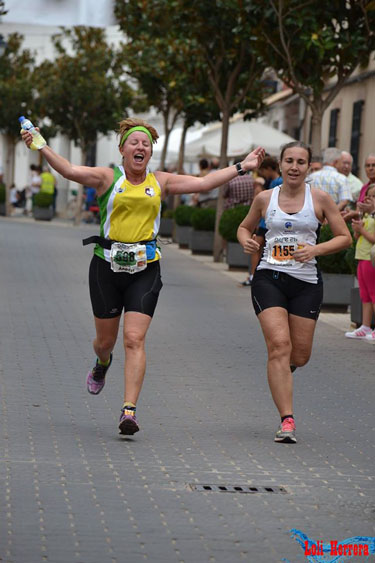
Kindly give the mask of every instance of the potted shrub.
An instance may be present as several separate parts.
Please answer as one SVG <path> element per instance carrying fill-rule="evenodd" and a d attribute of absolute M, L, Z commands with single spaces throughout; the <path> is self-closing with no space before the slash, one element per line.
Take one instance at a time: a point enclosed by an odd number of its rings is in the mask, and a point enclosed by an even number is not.
<path fill-rule="evenodd" d="M 6 189 L 4 183 L 0 182 L 0 215 L 6 215 Z"/>
<path fill-rule="evenodd" d="M 53 217 L 53 194 L 42 192 L 37 192 L 33 197 L 33 215 L 34 219 L 39 220 L 51 220 Z"/>
<path fill-rule="evenodd" d="M 176 237 L 180 248 L 188 248 L 190 243 L 190 234 L 192 230 L 191 220 L 191 216 L 195 208 L 190 206 L 184 205 L 179 205 L 174 212 L 174 218 L 176 225 Z"/>
<path fill-rule="evenodd" d="M 162 237 L 163 236 L 171 237 L 173 232 L 173 222 L 174 212 L 171 208 L 162 210 L 160 225 L 159 233 Z"/>
<path fill-rule="evenodd" d="M 318 266 L 322 273 L 324 288 L 323 304 L 330 305 L 349 305 L 351 298 L 351 289 L 354 288 L 356 267 L 354 256 L 354 239 L 353 244 L 350 248 L 331 255 L 317 257 Z M 328 225 L 323 225 L 320 234 L 319 242 L 325 242 L 333 237 L 332 231 Z"/>
<path fill-rule="evenodd" d="M 190 237 L 190 248 L 193 254 L 210 254 L 213 252 L 214 236 L 216 211 L 215 209 L 205 208 L 195 208 L 191 216 L 191 223 L 193 228 Z"/>
<path fill-rule="evenodd" d="M 237 230 L 240 224 L 247 214 L 250 208 L 248 205 L 240 205 L 223 211 L 219 224 L 219 231 L 224 240 L 227 242 L 226 260 L 229 268 L 249 268 L 251 258 L 250 255 L 244 253 L 242 246 L 239 243 L 237 239 Z"/>

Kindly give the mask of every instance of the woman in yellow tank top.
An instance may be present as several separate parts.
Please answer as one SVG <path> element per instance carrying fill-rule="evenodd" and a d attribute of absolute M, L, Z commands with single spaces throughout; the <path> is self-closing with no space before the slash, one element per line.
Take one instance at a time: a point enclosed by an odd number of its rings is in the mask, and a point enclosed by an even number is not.
<path fill-rule="evenodd" d="M 116 168 L 75 166 L 47 146 L 40 149 L 50 166 L 65 178 L 96 189 L 101 219 L 100 236 L 88 238 L 87 242 L 97 242 L 90 267 L 89 284 L 97 336 L 92 344 L 97 357 L 96 364 L 87 376 L 87 387 L 90 394 L 98 395 L 104 386 L 106 373 L 112 361 L 112 352 L 117 339 L 121 316 L 124 310 L 123 341 L 125 352 L 124 381 L 125 385 L 124 402 L 120 417 L 119 428 L 121 434 L 131 435 L 140 430 L 136 415 L 136 405 L 144 380 L 146 360 L 145 351 L 145 338 L 152 319 L 162 285 L 159 264 L 160 254 L 155 241 L 159 229 L 161 201 L 169 195 L 206 192 L 226 183 L 233 178 L 259 166 L 264 157 L 264 149 L 259 147 L 248 155 L 241 163 L 214 172 L 204 177 L 177 175 L 160 171 L 151 174 L 147 166 L 152 154 L 152 147 L 159 137 L 155 128 L 140 119 L 128 119 L 121 121 L 119 131 L 119 150 L 122 157 L 122 165 Z M 29 148 L 32 141 L 30 132 L 22 131 L 22 137 Z"/>

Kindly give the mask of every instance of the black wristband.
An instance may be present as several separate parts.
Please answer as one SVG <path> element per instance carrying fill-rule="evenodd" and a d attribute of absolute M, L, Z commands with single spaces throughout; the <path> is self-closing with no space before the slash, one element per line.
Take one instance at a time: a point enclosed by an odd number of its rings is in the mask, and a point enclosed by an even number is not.
<path fill-rule="evenodd" d="M 241 166 L 241 163 L 239 162 L 235 164 L 237 171 L 238 175 L 240 175 L 241 176 L 246 174 L 246 171 L 243 170 Z"/>

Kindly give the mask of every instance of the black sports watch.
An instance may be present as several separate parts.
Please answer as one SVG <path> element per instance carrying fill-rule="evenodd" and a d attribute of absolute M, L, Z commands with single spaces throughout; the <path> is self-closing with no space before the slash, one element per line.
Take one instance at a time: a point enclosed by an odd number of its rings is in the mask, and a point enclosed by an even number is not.
<path fill-rule="evenodd" d="M 241 166 L 241 163 L 239 162 L 235 164 L 237 171 L 238 175 L 240 175 L 241 176 L 246 174 L 246 171 L 243 170 Z"/>

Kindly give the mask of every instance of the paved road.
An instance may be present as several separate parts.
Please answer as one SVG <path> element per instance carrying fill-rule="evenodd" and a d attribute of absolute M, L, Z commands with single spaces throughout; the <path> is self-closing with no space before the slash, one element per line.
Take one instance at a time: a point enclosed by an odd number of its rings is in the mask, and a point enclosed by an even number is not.
<path fill-rule="evenodd" d="M 77 228 L 2 218 L 0 222 L 0 561 L 10 563 L 133 563 L 278 562 L 284 558 L 293 563 L 307 560 L 290 532 L 293 528 L 324 542 L 358 536 L 375 536 L 375 457 L 374 452 L 375 346 L 346 340 L 340 330 L 319 321 L 312 361 L 295 375 L 296 420 L 299 441 L 297 445 L 274 444 L 273 437 L 278 421 L 265 378 L 265 346 L 249 301 L 249 293 L 230 278 L 170 246 L 164 247 L 163 270 L 164 287 L 148 339 L 148 365 L 146 379 L 138 410 L 142 431 L 130 439 L 117 434 L 117 422 L 121 408 L 123 350 L 118 343 L 105 389 L 99 397 L 90 396 L 84 387 L 85 374 L 94 361 L 91 343 L 94 334 L 87 284 L 87 273 L 92 247 L 81 247 L 81 238 L 93 231 L 87 227 Z M 209 486 L 240 487 L 230 492 Z"/>

